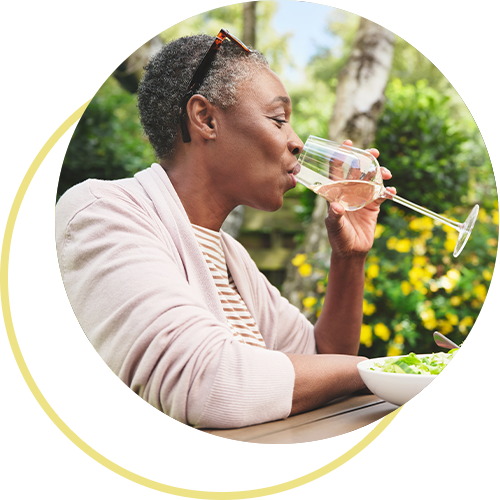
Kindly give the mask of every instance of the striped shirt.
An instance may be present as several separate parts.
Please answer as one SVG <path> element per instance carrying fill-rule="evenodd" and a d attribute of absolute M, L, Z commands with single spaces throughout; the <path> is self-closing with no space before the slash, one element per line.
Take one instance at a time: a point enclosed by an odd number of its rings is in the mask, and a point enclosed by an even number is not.
<path fill-rule="evenodd" d="M 262 336 L 253 318 L 249 312 L 237 289 L 232 277 L 227 267 L 224 254 L 220 242 L 220 233 L 215 231 L 192 224 L 195 235 L 209 269 L 216 285 L 225 316 L 234 336 L 239 342 L 258 347 L 266 347 Z"/>

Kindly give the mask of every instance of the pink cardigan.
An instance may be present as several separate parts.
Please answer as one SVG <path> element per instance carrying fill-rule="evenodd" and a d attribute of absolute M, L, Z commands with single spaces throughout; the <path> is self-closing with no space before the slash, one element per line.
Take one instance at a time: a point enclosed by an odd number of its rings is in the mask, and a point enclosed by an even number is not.
<path fill-rule="evenodd" d="M 165 171 L 157 163 L 130 179 L 115 181 L 89 180 L 72 188 L 60 198 L 56 210 L 56 238 L 60 269 L 68 297 L 81 326 L 99 354 L 124 383 L 154 406 L 177 420 L 197 427 L 212 428 L 240 427 L 287 417 L 290 413 L 295 374 L 291 361 L 284 353 L 316 353 L 313 327 L 295 307 L 289 304 L 259 271 L 244 248 L 228 234 L 222 232 L 222 243 L 228 266 L 238 289 L 264 338 L 267 349 L 246 346 L 235 340 L 225 318 L 215 285 L 198 246 L 186 213 Z"/>

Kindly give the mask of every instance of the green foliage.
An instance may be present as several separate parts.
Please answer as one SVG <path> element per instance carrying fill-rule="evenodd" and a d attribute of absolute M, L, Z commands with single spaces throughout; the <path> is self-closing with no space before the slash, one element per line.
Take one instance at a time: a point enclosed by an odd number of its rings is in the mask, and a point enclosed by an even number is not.
<path fill-rule="evenodd" d="M 448 93 L 452 88 L 450 83 L 433 63 L 420 52 L 400 37 L 396 36 L 395 41 L 393 60 L 389 80 L 399 79 L 404 84 L 416 85 L 419 80 L 426 80 L 431 87 L 443 93 Z"/>
<path fill-rule="evenodd" d="M 192 17 L 164 31 L 160 36 L 165 43 L 180 37 L 198 33 L 205 33 L 214 37 L 223 26 L 236 36 L 241 38 L 243 31 L 243 2 L 211 10 Z M 277 8 L 277 3 L 269 1 L 258 1 L 256 10 L 256 49 L 263 53 L 269 62 L 271 67 L 275 72 L 280 73 L 285 65 L 292 63 L 288 49 L 288 39 L 292 34 L 278 35 L 272 26 L 272 20 Z"/>
<path fill-rule="evenodd" d="M 375 146 L 380 150 L 380 162 L 392 171 L 393 179 L 388 183 L 397 187 L 400 195 L 455 220 L 463 221 L 474 203 L 481 203 L 480 213 L 471 237 L 459 259 L 452 258 L 458 232 L 389 201 L 383 203 L 374 245 L 367 263 L 360 354 L 370 357 L 393 355 L 414 351 L 422 353 L 438 350 L 432 338 L 433 330 L 439 330 L 460 344 L 470 330 L 483 304 L 493 272 L 498 242 L 498 208 L 497 193 L 489 158 L 478 130 L 466 107 L 454 90 L 434 66 L 410 46 L 400 42 L 393 74 L 405 79 L 393 78 L 387 87 L 385 108 L 378 124 Z M 327 284 L 329 259 L 321 254 L 298 254 L 292 261 L 301 275 L 310 277 L 316 284 L 315 292 L 302 297 L 303 311 L 313 322 L 320 313 Z M 299 133 L 327 136 L 328 121 L 335 97 L 330 89 L 331 103 L 327 113 L 313 92 L 306 89 L 315 82 L 292 92 L 299 125 L 293 125 Z M 331 89 L 336 83 L 336 74 L 327 65 L 335 59 L 326 52 L 313 60 L 315 67 L 309 69 L 312 80 L 319 78 Z M 301 196 L 300 217 L 307 222 L 313 210 L 316 197 L 307 189 Z M 316 116 L 309 118 L 307 110 L 316 110 Z M 429 76 L 429 81 L 420 78 Z"/>
<path fill-rule="evenodd" d="M 361 334 L 360 354 L 372 357 L 403 354 L 413 351 L 421 353 L 434 352 L 438 349 L 434 343 L 432 336 L 433 330 L 438 330 L 460 344 L 469 332 L 483 304 L 492 276 L 497 251 L 499 214 L 497 199 L 484 200 L 487 208 L 482 208 L 470 239 L 461 255 L 455 260 L 451 255 L 456 243 L 458 232 L 447 226 L 437 225 L 429 218 L 406 214 L 393 204 L 388 213 L 385 224 L 377 226 L 375 243 L 366 264 L 365 298 L 363 306 L 364 318 Z M 321 311 L 328 273 L 324 259 L 314 255 L 299 254 L 293 261 L 302 275 L 314 275 L 317 280 L 317 292 L 302 299 L 305 311 L 309 316 L 316 317 Z M 446 214 L 450 218 L 464 219 L 467 215 L 465 210 L 456 210 Z"/>
<path fill-rule="evenodd" d="M 64 159 L 60 176 L 57 194 L 58 198 L 70 187 L 89 178 L 96 178 L 109 180 L 132 176 L 138 171 L 150 165 L 154 160 L 154 155 L 147 139 L 143 136 L 136 108 L 136 97 L 123 90 L 114 79 L 110 78 L 96 94 L 83 115 L 76 128 Z"/>
<path fill-rule="evenodd" d="M 308 68 L 311 77 L 310 81 L 326 83 L 330 89 L 330 92 L 335 91 L 338 81 L 338 77 L 340 72 L 345 65 L 350 55 L 359 23 L 359 16 L 350 13 L 337 10 L 333 10 L 328 25 L 328 31 L 333 35 L 334 41 L 330 47 L 319 47 L 316 53 L 309 63 Z"/>
<path fill-rule="evenodd" d="M 450 117 L 449 98 L 430 87 L 426 81 L 422 80 L 413 85 L 403 85 L 398 78 L 389 83 L 386 92 L 387 102 L 378 123 L 375 143 L 380 152 L 380 162 L 391 170 L 393 177 L 389 183 L 396 186 L 401 196 L 435 211 L 442 211 L 457 206 L 466 201 L 468 189 L 469 166 L 466 161 L 460 161 L 461 148 L 466 139 L 464 133 L 456 127 Z"/>

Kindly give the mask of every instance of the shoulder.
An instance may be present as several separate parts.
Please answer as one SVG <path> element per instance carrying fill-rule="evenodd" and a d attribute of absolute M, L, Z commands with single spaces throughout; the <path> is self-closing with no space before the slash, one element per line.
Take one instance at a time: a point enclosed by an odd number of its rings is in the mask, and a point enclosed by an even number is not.
<path fill-rule="evenodd" d="M 151 202 L 140 185 L 134 178 L 112 181 L 106 181 L 94 179 L 90 179 L 72 187 L 61 196 L 56 205 L 55 216 L 55 229 L 57 246 L 59 250 L 67 238 L 71 228 L 80 230 L 86 228 L 91 224 L 105 224 L 108 229 L 111 221 L 118 224 L 121 220 L 130 224 L 134 219 L 143 220 L 152 220 Z"/>
<path fill-rule="evenodd" d="M 127 204 L 144 205 L 148 205 L 148 199 L 143 189 L 137 181 L 133 178 L 110 181 L 90 179 L 74 186 L 64 193 L 58 201 L 56 207 L 56 226 L 66 225 L 79 213 L 100 200 L 108 200 L 118 206 Z"/>

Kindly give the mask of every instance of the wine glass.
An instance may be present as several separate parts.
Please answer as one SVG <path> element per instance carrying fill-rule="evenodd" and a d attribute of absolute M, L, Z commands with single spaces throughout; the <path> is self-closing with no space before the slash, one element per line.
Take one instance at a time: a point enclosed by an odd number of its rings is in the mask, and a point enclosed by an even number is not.
<path fill-rule="evenodd" d="M 458 231 L 459 235 L 453 254 L 455 258 L 461 253 L 471 233 L 480 208 L 476 204 L 463 224 L 446 218 L 399 196 L 388 192 L 384 186 L 379 164 L 376 158 L 367 151 L 310 135 L 298 160 L 301 167 L 300 171 L 296 176 L 297 181 L 331 202 L 338 202 L 348 211 L 359 210 L 369 203 L 379 198 L 387 198 L 451 227 Z"/>

